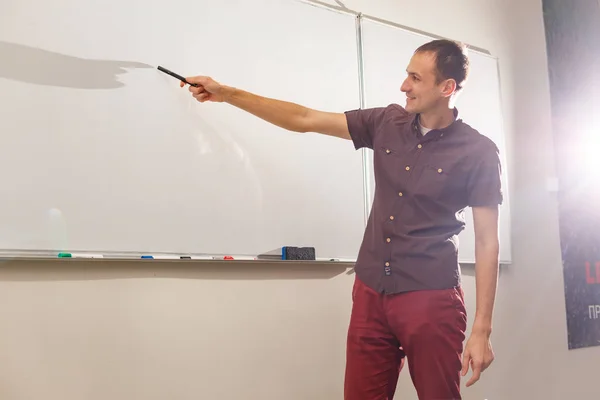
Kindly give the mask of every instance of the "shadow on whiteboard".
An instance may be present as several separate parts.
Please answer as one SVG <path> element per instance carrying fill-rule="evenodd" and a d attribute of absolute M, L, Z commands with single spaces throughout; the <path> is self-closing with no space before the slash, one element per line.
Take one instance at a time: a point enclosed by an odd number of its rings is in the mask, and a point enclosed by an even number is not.
<path fill-rule="evenodd" d="M 0 78 L 40 85 L 84 89 L 114 89 L 123 87 L 124 83 L 119 80 L 119 76 L 125 74 L 131 69 L 152 68 L 151 66 L 142 62 L 110 60 L 98 60 L 81 58 L 19 44 L 0 41 Z"/>
<path fill-rule="evenodd" d="M 56 261 L 6 261 L 0 262 L 0 282 L 23 281 L 32 282 L 55 281 L 81 281 L 166 278 L 171 279 L 224 280 L 240 281 L 255 280 L 303 280 L 310 279 L 327 280 L 346 273 L 346 267 L 342 265 L 325 265 L 318 263 L 300 263 L 296 264 L 278 263 L 251 263 L 241 262 L 238 266 L 233 263 L 218 262 L 214 263 L 202 261 L 198 262 L 162 262 L 154 260 L 147 262 L 140 260 L 123 262 L 113 261 L 85 262 L 81 261 L 75 262 L 54 260 Z"/>

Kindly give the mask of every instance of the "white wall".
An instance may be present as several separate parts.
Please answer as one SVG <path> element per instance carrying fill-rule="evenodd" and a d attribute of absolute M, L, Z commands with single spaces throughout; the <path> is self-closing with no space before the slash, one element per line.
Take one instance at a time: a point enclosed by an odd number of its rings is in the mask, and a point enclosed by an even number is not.
<path fill-rule="evenodd" d="M 350 288 L 354 277 L 342 269 L 322 266 L 303 268 L 240 265 L 180 266 L 170 263 L 51 262 L 11 262 L 0 265 L 0 396 L 3 400 L 208 399 L 254 399 L 325 400 L 342 398 L 345 336 L 350 309 Z M 345 0 L 346 7 L 485 48 L 500 58 L 509 155 L 513 217 L 513 265 L 502 270 L 496 310 L 493 343 L 498 358 L 475 387 L 464 390 L 464 399 L 591 399 L 599 348 L 567 352 L 567 344 L 556 201 L 545 189 L 545 179 L 553 175 L 549 97 L 541 0 L 457 0 L 452 2 L 392 0 Z M 465 267 L 465 288 L 470 318 L 474 314 L 475 287 L 472 267 Z M 416 399 L 406 370 L 398 390 L 401 399 Z"/>

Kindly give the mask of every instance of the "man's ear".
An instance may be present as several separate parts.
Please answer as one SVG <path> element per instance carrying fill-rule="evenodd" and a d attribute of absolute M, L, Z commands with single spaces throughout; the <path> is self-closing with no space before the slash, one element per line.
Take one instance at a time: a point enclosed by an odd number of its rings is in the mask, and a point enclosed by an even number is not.
<path fill-rule="evenodd" d="M 446 79 L 442 84 L 442 95 L 445 97 L 449 97 L 453 95 L 456 90 L 457 85 L 455 80 L 453 79 Z"/>

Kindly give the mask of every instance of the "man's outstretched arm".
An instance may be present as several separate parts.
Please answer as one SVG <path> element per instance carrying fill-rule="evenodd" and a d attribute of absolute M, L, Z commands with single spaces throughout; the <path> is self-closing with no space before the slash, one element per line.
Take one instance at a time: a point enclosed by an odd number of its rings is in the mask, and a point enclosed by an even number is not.
<path fill-rule="evenodd" d="M 254 115 L 268 122 L 287 130 L 297 132 L 315 132 L 350 140 L 351 139 L 345 114 L 341 113 L 326 112 L 312 109 L 293 103 L 261 96 L 239 89 L 223 85 L 206 76 L 187 77 L 187 81 L 198 86 L 189 86 L 189 90 L 196 99 L 200 102 L 210 101 L 215 102 L 225 102 Z M 182 81 L 181 86 L 186 86 Z"/>

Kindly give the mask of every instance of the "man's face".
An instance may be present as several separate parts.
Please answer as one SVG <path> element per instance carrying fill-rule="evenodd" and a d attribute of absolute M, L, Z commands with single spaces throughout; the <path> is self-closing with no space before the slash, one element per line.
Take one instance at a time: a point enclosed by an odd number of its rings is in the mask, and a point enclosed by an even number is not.
<path fill-rule="evenodd" d="M 430 52 L 420 52 L 413 55 L 407 68 L 408 75 L 401 87 L 401 91 L 405 93 L 407 97 L 406 104 L 406 110 L 412 113 L 424 113 L 435 109 L 447 102 L 449 95 L 453 92 L 454 80 L 447 80 L 437 83 L 436 70 L 436 57 L 434 53 Z"/>

